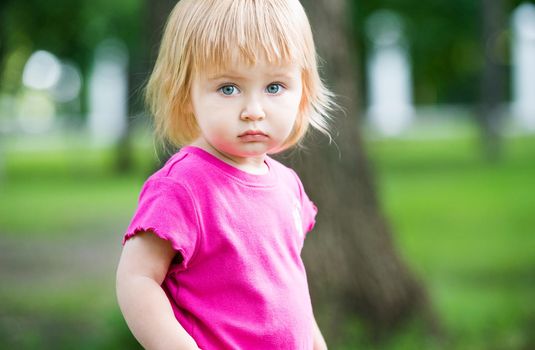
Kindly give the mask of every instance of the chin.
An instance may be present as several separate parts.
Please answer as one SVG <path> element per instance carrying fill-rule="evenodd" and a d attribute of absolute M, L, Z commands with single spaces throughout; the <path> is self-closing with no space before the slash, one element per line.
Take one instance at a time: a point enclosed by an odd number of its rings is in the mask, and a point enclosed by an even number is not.
<path fill-rule="evenodd" d="M 257 154 L 266 154 L 275 152 L 279 147 L 270 146 L 265 144 L 257 144 L 253 145 L 249 145 L 245 148 L 245 152 Z"/>
<path fill-rule="evenodd" d="M 267 150 L 263 149 L 261 150 L 246 150 L 239 152 L 241 157 L 254 157 L 263 156 L 267 154 L 268 152 Z"/>
<path fill-rule="evenodd" d="M 218 150 L 232 156 L 245 158 L 246 157 L 255 157 L 264 156 L 267 154 L 277 153 L 281 148 L 282 145 L 278 144 L 275 145 L 267 143 L 261 142 L 249 142 L 251 143 L 228 144 L 221 144 L 217 146 Z"/>

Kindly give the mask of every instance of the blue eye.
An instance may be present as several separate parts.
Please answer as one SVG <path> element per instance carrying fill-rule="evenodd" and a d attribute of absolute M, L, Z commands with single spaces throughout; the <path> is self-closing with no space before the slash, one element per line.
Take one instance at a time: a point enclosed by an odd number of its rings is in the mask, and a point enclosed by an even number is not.
<path fill-rule="evenodd" d="M 271 94 L 275 94 L 279 93 L 282 88 L 281 84 L 275 83 L 274 83 L 267 86 L 266 91 Z"/>
<path fill-rule="evenodd" d="M 230 96 L 236 93 L 238 90 L 235 86 L 231 85 L 226 85 L 219 88 L 219 90 L 220 92 L 227 96 Z"/>

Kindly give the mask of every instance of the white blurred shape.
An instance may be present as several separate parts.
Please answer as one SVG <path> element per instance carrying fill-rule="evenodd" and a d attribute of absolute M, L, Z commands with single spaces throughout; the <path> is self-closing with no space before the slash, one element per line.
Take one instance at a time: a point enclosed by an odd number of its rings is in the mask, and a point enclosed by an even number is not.
<path fill-rule="evenodd" d="M 19 102 L 18 115 L 17 117 L 20 128 L 25 132 L 37 134 L 45 132 L 51 129 L 55 120 L 56 110 L 53 102 L 46 93 L 37 91 L 28 90 L 21 95 Z"/>
<path fill-rule="evenodd" d="M 513 37 L 512 44 L 512 75 L 513 113 L 521 126 L 526 128 L 532 131 L 535 130 L 535 5 L 528 3 L 524 3 L 516 8 L 512 16 Z"/>
<path fill-rule="evenodd" d="M 414 115 L 414 108 L 412 104 L 412 87 L 410 62 L 403 36 L 403 28 L 401 19 L 397 14 L 386 10 L 380 10 L 371 15 L 366 22 L 366 31 L 373 46 L 367 60 L 368 102 L 368 114 L 372 123 L 382 134 L 390 136 L 398 135 L 410 125 Z"/>
<path fill-rule="evenodd" d="M 33 53 L 28 60 L 23 71 L 23 84 L 27 87 L 39 90 L 49 89 L 57 83 L 60 77 L 61 70 L 60 61 L 52 53 L 41 50 Z"/>
<path fill-rule="evenodd" d="M 128 54 L 125 45 L 120 41 L 113 39 L 108 39 L 100 44 L 96 50 L 93 70 L 89 82 L 89 113 L 88 126 L 94 143 L 98 145 L 105 145 L 112 144 L 118 141 L 126 129 L 127 117 L 127 101 L 128 77 L 127 73 L 128 65 Z"/>
<path fill-rule="evenodd" d="M 61 102 L 67 102 L 71 101 L 75 99 L 79 96 L 81 90 L 82 84 L 82 77 L 79 68 L 73 63 L 66 62 L 61 64 L 60 69 L 60 74 L 59 78 L 52 88 L 51 91 L 52 95 L 56 101 Z"/>

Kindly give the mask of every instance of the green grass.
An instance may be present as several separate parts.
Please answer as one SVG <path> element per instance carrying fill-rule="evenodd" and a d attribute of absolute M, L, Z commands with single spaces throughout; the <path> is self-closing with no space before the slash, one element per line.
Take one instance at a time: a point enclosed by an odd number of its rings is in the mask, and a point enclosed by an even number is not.
<path fill-rule="evenodd" d="M 0 180 L 0 233 L 7 236 L 32 239 L 39 235 L 49 238 L 63 238 L 75 232 L 98 231 L 114 223 L 127 222 L 135 207 L 138 193 L 144 179 L 151 169 L 150 150 L 143 150 L 136 153 L 138 159 L 134 159 L 136 172 L 124 175 L 115 175 L 112 168 L 113 154 L 110 150 L 103 151 L 80 148 L 44 152 L 36 151 L 8 151 L 5 157 L 5 171 Z"/>
<path fill-rule="evenodd" d="M 78 145 L 45 151 L 36 147 L 32 150 L 8 147 L 4 150 L 0 175 L 0 250 L 7 241 L 9 249 L 17 249 L 16 241 L 22 247 L 19 252 L 0 252 L 0 348 L 35 349 L 131 349 L 138 348 L 120 316 L 114 294 L 114 272 L 116 260 L 102 244 L 109 244 L 119 250 L 121 237 L 135 208 L 139 190 L 148 173 L 153 170 L 153 159 L 150 147 L 138 148 L 134 162 L 134 171 L 128 174 L 119 175 L 113 172 L 113 152 L 109 150 L 97 150 Z M 71 253 L 62 259 L 56 256 L 67 253 L 70 246 L 82 255 Z"/>
<path fill-rule="evenodd" d="M 380 345 L 366 344 L 357 319 L 346 325 L 348 335 L 344 349 L 353 349 L 359 344 L 365 344 L 360 348 L 387 349 L 519 349 L 535 347 L 535 339 L 531 332 L 535 327 L 535 174 L 535 137 L 520 137 L 506 140 L 501 161 L 489 164 L 481 155 L 476 137 L 464 136 L 459 138 L 438 140 L 376 140 L 367 142 L 367 148 L 374 166 L 381 202 L 390 222 L 401 254 L 428 289 L 433 303 L 450 338 L 448 345 L 441 347 L 423 335 L 417 322 L 406 325 L 397 336 Z M 51 240 L 60 242 L 89 234 L 117 234 L 126 225 L 134 209 L 141 184 L 150 171 L 153 160 L 151 146 L 137 149 L 136 170 L 128 175 L 116 175 L 110 170 L 113 159 L 111 151 L 95 151 L 79 146 L 53 151 L 23 151 L 8 148 L 4 154 L 4 171 L 0 181 L 0 238 L 24 242 Z M 13 331 L 23 329 L 26 321 L 32 330 L 18 348 L 56 348 L 57 343 L 72 344 L 82 336 L 86 348 L 122 348 L 122 342 L 131 340 L 119 315 L 112 295 L 103 299 L 98 290 L 111 291 L 107 275 L 100 282 L 89 280 L 61 291 L 51 287 L 33 290 L 20 288 L 0 289 L 0 337 Z M 56 335 L 56 342 L 51 343 L 46 331 L 51 327 L 59 328 L 68 324 L 75 324 L 63 334 Z M 22 321 L 14 323 L 2 313 L 21 315 Z"/>
<path fill-rule="evenodd" d="M 432 300 L 452 338 L 454 349 L 518 349 L 535 345 L 530 328 L 535 320 L 535 193 L 535 138 L 524 137 L 506 140 L 503 157 L 498 163 L 490 163 L 484 160 L 474 139 L 462 139 L 435 141 L 392 140 L 372 142 L 368 144 L 378 177 L 381 199 L 394 231 L 396 241 L 403 256 L 429 289 Z"/>

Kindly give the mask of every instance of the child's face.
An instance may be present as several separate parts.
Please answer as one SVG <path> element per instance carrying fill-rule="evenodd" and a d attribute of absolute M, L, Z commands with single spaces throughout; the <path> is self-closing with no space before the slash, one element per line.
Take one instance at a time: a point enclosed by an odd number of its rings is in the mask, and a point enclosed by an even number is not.
<path fill-rule="evenodd" d="M 275 65 L 262 61 L 252 66 L 239 63 L 234 64 L 224 71 L 214 71 L 206 70 L 196 76 L 192 81 L 191 94 L 193 111 L 201 131 L 200 142 L 212 146 L 218 151 L 236 160 L 254 157 L 263 158 L 266 154 L 278 151 L 292 131 L 299 109 L 302 91 L 301 69 L 296 65 Z"/>

